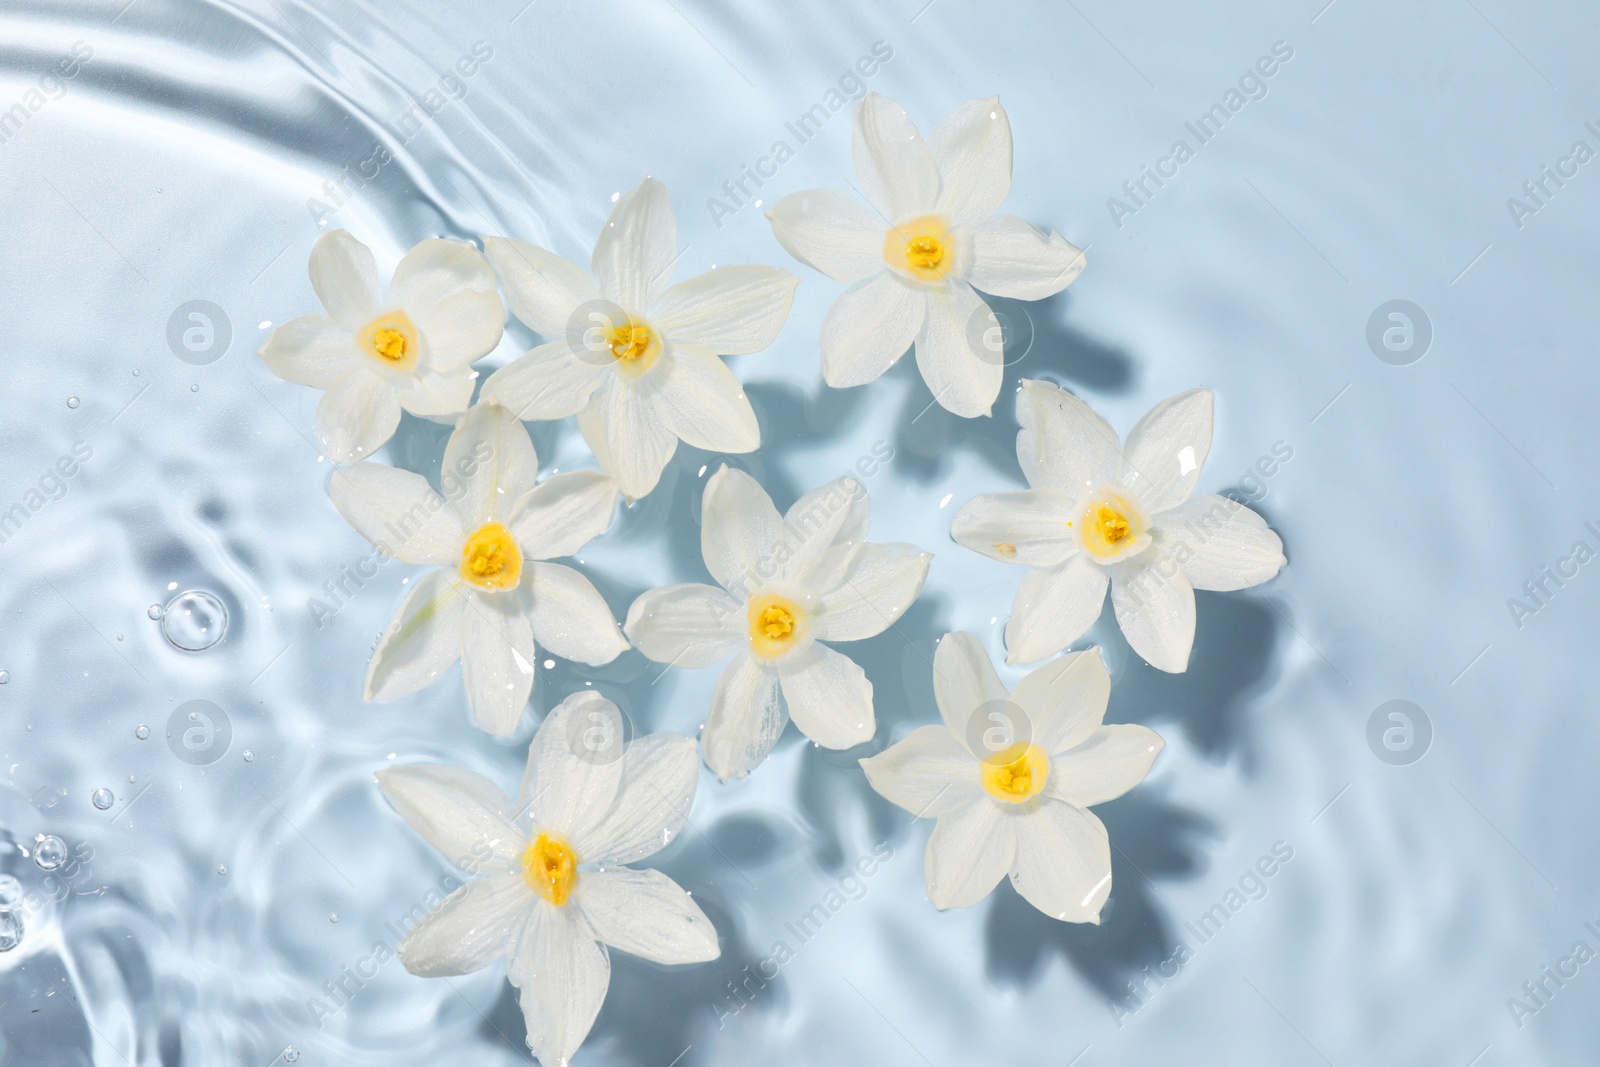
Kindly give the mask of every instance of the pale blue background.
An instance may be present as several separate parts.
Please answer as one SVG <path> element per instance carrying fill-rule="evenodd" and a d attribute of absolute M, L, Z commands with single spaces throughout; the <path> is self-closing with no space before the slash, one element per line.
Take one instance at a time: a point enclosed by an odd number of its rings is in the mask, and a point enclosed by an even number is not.
<path fill-rule="evenodd" d="M 1600 162 L 1590 163 L 1519 228 L 1506 204 L 1600 119 L 1599 14 L 1591 4 L 1494 0 L 974 3 L 569 2 L 389 3 L 12 0 L 0 5 L 0 111 L 80 39 L 94 58 L 1 147 L 0 507 L 9 507 L 79 440 L 94 456 L 0 553 L 0 827 L 23 848 L 53 832 L 84 856 L 49 879 L 19 850 L 0 859 L 38 897 L 22 947 L 0 957 L 0 1061 L 14 1064 L 270 1065 L 292 1045 L 307 1065 L 525 1062 L 515 998 L 498 970 L 448 982 L 413 979 L 392 961 L 320 1030 L 307 1006 L 447 872 L 377 796 L 370 774 L 393 759 L 458 761 L 513 785 L 536 717 L 507 745 L 470 728 L 457 676 L 396 705 L 360 704 L 363 665 L 409 574 L 393 562 L 319 633 L 306 601 L 368 550 L 326 502 L 327 467 L 308 443 L 315 393 L 276 381 L 252 356 L 270 324 L 316 309 L 304 263 L 319 230 L 304 202 L 382 143 L 398 155 L 332 219 L 374 246 L 385 268 L 423 236 L 510 233 L 583 260 L 614 195 L 654 173 L 676 198 L 684 277 L 725 262 L 783 263 L 803 279 L 789 324 L 773 350 L 734 361 L 761 415 L 766 445 L 746 463 L 783 505 L 887 441 L 896 457 L 871 479 L 875 539 L 913 541 L 936 553 L 926 592 L 897 630 L 853 648 L 879 695 L 878 742 L 848 755 L 814 750 L 792 731 L 753 779 L 723 787 L 705 775 L 690 831 L 659 860 L 704 903 L 725 938 L 718 963 L 675 971 L 617 957 L 612 991 L 579 1064 L 908 1063 L 1567 1066 L 1594 1054 L 1600 963 L 1590 963 L 1519 1026 L 1506 1003 L 1599 927 L 1594 653 L 1600 581 L 1591 562 L 1519 627 L 1506 602 L 1596 526 L 1594 309 Z M 947 629 L 974 630 L 995 653 L 1019 571 L 966 553 L 948 539 L 949 516 L 971 495 L 1019 486 L 1011 397 L 1018 375 L 1062 381 L 1125 430 L 1154 402 L 1200 383 L 1217 391 L 1217 435 L 1201 489 L 1236 488 L 1275 446 L 1293 453 L 1250 493 L 1284 539 L 1291 566 L 1259 591 L 1202 595 L 1193 668 L 1173 678 L 1141 665 L 1109 624 L 1095 629 L 1116 678 L 1110 717 L 1152 725 L 1168 745 L 1147 785 L 1101 810 L 1117 848 L 1112 901 L 1099 928 L 1058 925 L 1004 888 L 972 910 L 939 914 L 924 899 L 920 856 L 929 829 L 869 793 L 853 761 L 934 717 L 926 657 Z M 934 407 L 909 361 L 860 391 L 823 389 L 814 339 L 838 285 L 787 259 L 754 206 L 715 225 L 705 205 L 880 40 L 895 54 L 866 84 L 903 101 L 925 130 L 964 99 L 999 92 L 1015 128 L 1015 182 L 1006 208 L 1089 248 L 1089 268 L 1065 296 L 1008 312 L 1018 339 L 994 420 L 965 423 Z M 582 557 L 618 614 L 646 586 L 704 577 L 696 546 L 701 454 L 684 448 L 660 487 Z M 667 673 L 631 654 L 592 675 L 559 662 L 535 690 L 536 713 L 592 676 L 641 729 L 696 730 L 716 671 Z M 1294 56 L 1152 200 L 1118 227 L 1106 205 L 1280 41 Z M 875 846 L 893 855 L 741 1012 L 725 990 Z M 197 656 L 168 648 L 144 609 L 192 586 L 217 592 L 233 614 L 226 642 Z M 162 740 L 173 707 L 199 697 L 224 706 L 235 734 L 223 759 L 202 768 L 179 762 Z M 849 176 L 849 117 L 841 112 L 766 185 L 766 200 Z M 234 339 L 219 362 L 191 367 L 167 348 L 167 318 L 193 298 L 223 307 Z M 1368 716 L 1390 699 L 1414 701 L 1432 724 L 1431 748 L 1411 765 L 1385 764 L 1367 744 Z M 1368 316 L 1396 298 L 1421 306 L 1435 334 L 1425 358 L 1395 367 L 1368 348 Z M 480 39 L 495 52 L 455 101 L 402 146 L 399 117 Z M 1187 930 L 1280 841 L 1294 856 L 1203 946 Z M 418 470 L 437 463 L 445 431 L 408 420 L 389 457 Z M 571 424 L 534 429 L 545 467 L 588 463 Z M 1149 979 L 1182 938 L 1192 956 L 1163 986 Z M 490 366 L 528 342 L 514 329 Z"/>

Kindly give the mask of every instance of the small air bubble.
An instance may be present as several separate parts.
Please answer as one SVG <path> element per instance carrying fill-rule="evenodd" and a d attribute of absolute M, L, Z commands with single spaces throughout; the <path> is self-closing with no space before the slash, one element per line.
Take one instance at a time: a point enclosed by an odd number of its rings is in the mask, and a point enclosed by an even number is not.
<path fill-rule="evenodd" d="M 13 876 L 9 875 L 0 875 L 0 908 L 9 908 L 21 901 L 23 894 L 23 888 L 20 881 Z"/>
<path fill-rule="evenodd" d="M 218 864 L 216 870 L 218 875 L 225 876 L 228 874 L 228 867 L 224 864 Z"/>
<path fill-rule="evenodd" d="M 39 838 L 35 846 L 33 856 L 35 864 L 42 870 L 51 871 L 59 867 L 67 859 L 67 847 L 61 838 L 52 835 Z"/>
<path fill-rule="evenodd" d="M 253 762 L 255 756 L 252 750 L 247 749 L 242 753 L 242 757 L 245 762 Z"/>
<path fill-rule="evenodd" d="M 8 683 L 10 679 L 9 671 L 0 669 L 0 686 Z"/>
<path fill-rule="evenodd" d="M 102 787 L 94 791 L 91 797 L 91 801 L 96 808 L 100 810 L 107 810 L 113 805 L 115 798 L 111 790 Z"/>
<path fill-rule="evenodd" d="M 66 402 L 68 409 L 75 409 L 79 407 L 80 401 L 77 396 L 69 396 Z"/>
<path fill-rule="evenodd" d="M 191 385 L 191 392 L 198 392 L 199 387 L 197 383 Z"/>
<path fill-rule="evenodd" d="M 147 610 L 147 617 L 153 621 L 158 621 L 162 619 L 165 613 L 164 607 L 159 604 L 151 604 Z"/>
<path fill-rule="evenodd" d="M 340 916 L 336 913 L 330 913 L 329 918 L 330 923 L 337 924 L 340 920 Z"/>
<path fill-rule="evenodd" d="M 283 1060 L 288 1063 L 296 1063 L 300 1058 L 300 1054 L 298 1050 L 292 1046 L 286 1047 L 282 1055 Z"/>
<path fill-rule="evenodd" d="M 146 724 L 141 724 L 136 727 L 134 733 L 136 738 L 140 740 L 145 740 L 149 738 L 150 734 L 150 729 Z"/>

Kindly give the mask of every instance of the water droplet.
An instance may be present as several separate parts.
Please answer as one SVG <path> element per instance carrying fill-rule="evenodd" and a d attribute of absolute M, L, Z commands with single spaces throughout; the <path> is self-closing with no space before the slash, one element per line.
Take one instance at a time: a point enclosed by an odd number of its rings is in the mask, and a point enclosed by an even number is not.
<path fill-rule="evenodd" d="M 340 920 L 340 916 L 336 913 L 331 913 L 329 917 L 329 921 L 334 924 L 337 924 Z"/>
<path fill-rule="evenodd" d="M 9 671 L 5 670 L 0 670 L 0 685 L 7 684 L 10 679 Z"/>
<path fill-rule="evenodd" d="M 292 1046 L 285 1048 L 282 1057 L 285 1062 L 292 1063 L 297 1062 L 300 1058 L 300 1054 L 298 1050 Z"/>
<path fill-rule="evenodd" d="M 247 749 L 242 753 L 242 757 L 245 762 L 253 762 L 255 756 L 252 750 Z"/>
<path fill-rule="evenodd" d="M 116 634 L 116 640 L 121 641 L 125 639 L 125 635 L 121 633 Z"/>
<path fill-rule="evenodd" d="M 21 916 L 10 910 L 0 910 L 0 952 L 8 952 L 17 947 L 22 941 L 24 931 Z"/>
<path fill-rule="evenodd" d="M 137 377 L 140 375 L 140 371 L 137 367 L 132 370 L 132 376 Z"/>
<path fill-rule="evenodd" d="M 151 604 L 147 610 L 147 617 L 154 621 L 158 621 L 162 619 L 164 615 L 164 607 L 159 604 Z"/>
<path fill-rule="evenodd" d="M 110 808 L 114 802 L 115 798 L 113 793 L 109 789 L 102 787 L 94 791 L 91 797 L 91 801 L 96 808 L 100 810 L 106 810 Z"/>
<path fill-rule="evenodd" d="M 198 392 L 198 384 L 191 384 L 191 392 Z"/>
<path fill-rule="evenodd" d="M 146 724 L 141 724 L 136 727 L 134 733 L 136 738 L 140 740 L 145 740 L 149 738 L 150 734 L 150 729 Z"/>
<path fill-rule="evenodd" d="M 80 402 L 79 398 L 76 396 L 68 396 L 66 403 L 69 409 L 75 409 L 79 406 Z"/>
<path fill-rule="evenodd" d="M 0 907 L 10 908 L 22 899 L 23 888 L 19 880 L 12 875 L 0 875 Z"/>
<path fill-rule="evenodd" d="M 196 652 L 211 648 L 225 637 L 228 620 L 227 608 L 214 594 L 201 590 L 186 590 L 173 597 L 162 610 L 162 633 L 169 643 L 180 650 Z"/>
<path fill-rule="evenodd" d="M 218 875 L 224 876 L 228 874 L 228 867 L 224 864 L 218 864 L 216 870 Z"/>
<path fill-rule="evenodd" d="M 67 857 L 67 846 L 60 838 L 52 835 L 39 838 L 35 846 L 33 857 L 36 864 L 42 870 L 51 871 L 59 867 Z"/>

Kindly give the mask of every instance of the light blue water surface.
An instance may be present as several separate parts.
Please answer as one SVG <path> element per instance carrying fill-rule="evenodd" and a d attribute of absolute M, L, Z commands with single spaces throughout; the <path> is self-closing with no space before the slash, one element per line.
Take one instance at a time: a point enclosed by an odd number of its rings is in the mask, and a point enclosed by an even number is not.
<path fill-rule="evenodd" d="M 304 264 L 322 228 L 348 227 L 388 266 L 422 237 L 510 234 L 583 261 L 615 195 L 653 173 L 676 198 L 684 278 L 720 263 L 780 263 L 802 278 L 790 321 L 773 349 L 734 361 L 763 422 L 763 449 L 743 462 L 783 505 L 878 450 L 894 454 L 870 479 L 874 540 L 915 542 L 936 554 L 925 593 L 896 629 L 850 649 L 877 687 L 878 738 L 849 754 L 817 750 L 792 730 L 754 777 L 722 786 L 705 773 L 689 831 L 657 859 L 703 903 L 724 937 L 720 961 L 672 970 L 617 956 L 611 992 L 579 1064 L 1317 1064 L 1568 1065 L 1593 1061 L 1600 999 L 1600 933 L 1594 660 L 1600 542 L 1593 352 L 1600 162 L 1578 163 L 1575 143 L 1600 151 L 1599 13 L 1591 4 L 1487 0 L 1063 3 L 674 3 L 13 0 L 0 7 L 0 110 L 25 106 L 1 145 L 0 508 L 39 503 L 0 548 L 0 814 L 23 939 L 0 957 L 0 1060 L 10 1066 L 524 1063 L 522 1020 L 502 971 L 428 982 L 373 956 L 450 871 L 379 798 L 371 774 L 396 762 L 459 762 L 512 787 L 539 715 L 588 680 L 619 702 L 639 730 L 697 731 L 717 671 L 666 671 L 631 653 L 598 671 L 542 662 L 531 714 L 509 744 L 471 727 L 457 675 L 393 705 L 359 700 L 368 652 L 416 570 L 392 561 L 321 621 L 309 603 L 370 551 L 327 502 L 328 467 L 309 442 L 316 393 L 275 380 L 252 355 L 271 325 L 317 309 Z M 1020 487 L 1012 396 L 1020 376 L 1063 382 L 1124 431 L 1157 400 L 1202 383 L 1217 392 L 1216 441 L 1199 488 L 1242 493 L 1282 532 L 1290 566 L 1255 592 L 1202 595 L 1192 669 L 1167 677 L 1140 663 L 1107 619 L 1090 633 L 1113 667 L 1111 719 L 1149 724 L 1168 744 L 1148 783 L 1100 810 L 1116 844 L 1112 898 L 1100 927 L 1059 925 L 1004 887 L 977 908 L 940 914 L 924 899 L 921 854 L 929 829 L 870 793 L 854 761 L 935 717 L 928 658 L 943 632 L 970 629 L 996 654 L 1019 572 L 951 543 L 949 518 L 971 495 Z M 815 337 L 840 286 L 787 259 L 755 204 L 725 191 L 783 140 L 794 153 L 748 200 L 846 182 L 851 168 L 845 110 L 802 143 L 787 124 L 821 102 L 870 89 L 901 99 L 925 130 L 964 99 L 999 93 L 1015 128 L 1015 178 L 1007 209 L 1088 248 L 1089 268 L 1064 296 L 1002 306 L 1014 330 L 995 418 L 964 422 L 935 406 L 909 359 L 869 388 L 824 389 Z M 697 500 L 711 456 L 683 447 L 660 485 L 581 557 L 619 617 L 643 588 L 703 578 Z M 214 592 L 230 615 L 225 640 L 198 654 L 173 649 L 146 609 L 190 588 Z M 213 701 L 229 722 L 198 763 L 167 724 L 187 701 Z M 435 473 L 447 429 L 407 418 L 386 459 Z M 571 421 L 532 427 L 545 469 L 592 465 Z M 169 319 L 191 301 L 210 301 L 214 335 L 168 344 Z M 68 858 L 47 873 L 30 856 L 41 834 L 60 837 Z M 794 954 L 765 985 L 746 982 L 782 941 Z M 68 81 L 46 76 L 79 42 L 91 52 Z M 1228 121 L 1204 141 L 1188 126 L 1217 103 Z M 818 904 L 835 904 L 803 940 L 792 926 Z M 850 73 L 876 48 L 893 52 L 867 79 Z M 530 343 L 515 326 L 486 368 Z M 324 185 L 367 170 L 335 203 Z"/>

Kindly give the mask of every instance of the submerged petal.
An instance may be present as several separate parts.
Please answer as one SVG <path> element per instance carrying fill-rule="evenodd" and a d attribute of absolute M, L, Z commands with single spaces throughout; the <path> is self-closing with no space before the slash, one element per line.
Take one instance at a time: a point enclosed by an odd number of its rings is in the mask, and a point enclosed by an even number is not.
<path fill-rule="evenodd" d="M 781 734 L 787 718 L 779 699 L 779 679 L 776 671 L 746 652 L 740 652 L 724 669 L 719 679 L 710 710 L 701 735 L 702 748 L 706 765 L 723 780 L 746 775 L 763 761 Z"/>
<path fill-rule="evenodd" d="M 503 593 L 470 596 L 462 616 L 461 653 L 465 690 L 475 720 L 481 728 L 497 736 L 507 736 L 514 732 L 526 707 L 533 684 L 536 656 L 532 627 L 517 602 L 516 593 Z"/>
<path fill-rule="evenodd" d="M 524 835 L 514 824 L 516 814 L 508 797 L 487 778 L 465 769 L 443 765 L 407 765 L 380 770 L 376 776 L 381 791 L 398 814 L 450 862 L 473 873 L 496 873 L 492 860 L 504 865 L 499 870 L 510 870 L 517 861 Z"/>
<path fill-rule="evenodd" d="M 399 424 L 401 408 L 395 387 L 390 381 L 358 365 L 327 390 L 319 402 L 315 414 L 315 428 L 319 446 L 327 457 L 337 464 L 369 457 L 391 438 Z"/>
<path fill-rule="evenodd" d="M 577 909 L 538 901 L 508 964 L 508 978 L 517 989 L 527 1031 L 527 1042 L 543 1066 L 565 1067 L 586 1038 L 604 999 L 609 984 L 610 963 L 606 948 L 592 938 L 592 932 Z"/>
<path fill-rule="evenodd" d="M 510 955 L 532 911 L 535 898 L 519 873 L 473 880 L 453 892 L 435 910 L 416 922 L 397 947 L 399 958 L 408 972 L 423 977 L 447 977 L 469 974 Z"/>
<path fill-rule="evenodd" d="M 717 931 L 690 895 L 671 879 L 657 870 L 635 870 L 619 867 L 593 872 L 580 881 L 575 899 L 597 938 L 612 948 L 663 964 L 677 964 L 709 961 L 720 956 Z"/>
<path fill-rule="evenodd" d="M 371 462 L 337 469 L 330 478 L 329 495 L 335 507 L 352 527 L 386 554 L 409 563 L 448 565 L 457 562 L 466 535 L 453 511 L 420 474 Z"/>
<path fill-rule="evenodd" d="M 369 664 L 363 692 L 364 700 L 390 700 L 412 693 L 428 685 L 460 658 L 462 614 L 465 607 L 465 585 L 449 571 L 435 570 L 418 580 L 385 630 Z"/>

